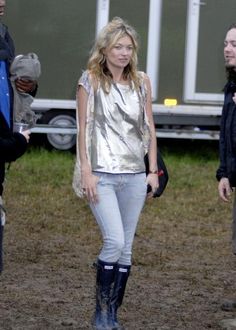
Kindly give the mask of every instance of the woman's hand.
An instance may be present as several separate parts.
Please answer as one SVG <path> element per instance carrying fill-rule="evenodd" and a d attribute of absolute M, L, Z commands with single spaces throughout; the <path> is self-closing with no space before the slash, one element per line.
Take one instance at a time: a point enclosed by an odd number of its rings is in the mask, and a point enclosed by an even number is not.
<path fill-rule="evenodd" d="M 147 195 L 147 197 L 148 199 L 152 197 L 159 186 L 159 178 L 157 174 L 155 173 L 149 173 L 147 176 L 146 180 L 147 184 L 151 186 L 151 190 Z"/>
<path fill-rule="evenodd" d="M 97 184 L 99 180 L 99 177 L 93 174 L 89 171 L 90 172 L 82 172 L 82 186 L 84 195 L 86 196 L 89 202 L 93 202 L 94 203 L 98 202 L 97 188 Z"/>
<path fill-rule="evenodd" d="M 235 104 L 236 104 L 236 93 L 234 93 L 234 96 L 232 98 Z"/>

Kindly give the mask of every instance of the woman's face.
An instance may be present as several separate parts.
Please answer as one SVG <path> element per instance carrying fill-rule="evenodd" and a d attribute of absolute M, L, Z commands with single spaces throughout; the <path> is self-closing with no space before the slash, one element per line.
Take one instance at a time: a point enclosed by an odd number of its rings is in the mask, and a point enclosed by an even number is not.
<path fill-rule="evenodd" d="M 124 69 L 129 63 L 132 56 L 134 47 L 131 39 L 128 35 L 119 39 L 118 40 L 111 48 L 106 48 L 104 52 L 104 54 L 106 58 L 107 67 L 111 70 L 113 69 L 111 68 L 117 68 Z"/>

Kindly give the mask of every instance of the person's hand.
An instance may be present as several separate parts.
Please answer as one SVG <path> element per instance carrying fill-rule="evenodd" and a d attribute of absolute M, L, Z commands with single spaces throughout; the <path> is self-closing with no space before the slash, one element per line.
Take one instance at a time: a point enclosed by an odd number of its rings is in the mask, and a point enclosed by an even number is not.
<path fill-rule="evenodd" d="M 23 93 L 29 93 L 33 91 L 36 87 L 36 81 L 34 81 L 27 79 L 21 78 L 19 78 L 15 80 L 15 83 L 17 91 Z"/>
<path fill-rule="evenodd" d="M 82 186 L 84 195 L 87 197 L 88 201 L 95 203 L 98 202 L 97 187 L 97 182 L 99 181 L 99 177 L 95 175 L 90 172 L 86 172 L 88 173 L 82 173 Z"/>
<path fill-rule="evenodd" d="M 29 143 L 31 131 L 30 130 L 26 130 L 19 133 L 22 134 L 26 139 L 27 143 Z"/>
<path fill-rule="evenodd" d="M 151 190 L 147 195 L 148 200 L 149 198 L 153 197 L 153 195 L 159 186 L 159 178 L 157 174 L 155 173 L 149 173 L 147 176 L 146 181 L 149 186 L 150 184 Z"/>
<path fill-rule="evenodd" d="M 232 98 L 235 104 L 236 104 L 236 94 L 235 92 Z"/>
<path fill-rule="evenodd" d="M 221 179 L 218 186 L 218 190 L 220 198 L 225 202 L 229 202 L 229 198 L 231 194 L 232 190 L 232 188 L 230 186 L 229 179 L 227 178 L 221 178 Z"/>

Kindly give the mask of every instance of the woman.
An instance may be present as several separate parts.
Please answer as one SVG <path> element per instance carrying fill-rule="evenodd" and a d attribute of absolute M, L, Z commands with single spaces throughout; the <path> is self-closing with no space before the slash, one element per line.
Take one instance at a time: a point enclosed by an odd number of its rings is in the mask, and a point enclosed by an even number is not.
<path fill-rule="evenodd" d="M 131 266 L 132 245 L 138 220 L 147 195 L 147 185 L 152 186 L 148 197 L 152 196 L 159 184 L 157 172 L 157 154 L 156 137 L 152 111 L 150 81 L 146 74 L 137 71 L 137 52 L 138 46 L 136 31 L 120 18 L 116 17 L 102 29 L 97 39 L 88 62 L 87 69 L 83 74 L 78 83 L 77 98 L 78 109 L 77 113 L 78 125 L 78 155 L 73 185 L 77 195 L 86 197 L 102 233 L 103 241 L 103 246 L 98 257 L 97 264 L 96 310 L 93 324 L 95 329 L 122 329 L 117 320 L 117 309 L 121 305 Z M 147 152 L 150 166 L 148 176 L 145 172 L 144 156 Z"/>

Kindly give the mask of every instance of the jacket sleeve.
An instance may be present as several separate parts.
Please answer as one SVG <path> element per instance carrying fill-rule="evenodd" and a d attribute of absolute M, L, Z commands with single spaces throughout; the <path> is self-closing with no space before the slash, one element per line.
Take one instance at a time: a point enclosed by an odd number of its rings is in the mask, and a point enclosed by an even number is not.
<path fill-rule="evenodd" d="M 219 167 L 216 172 L 216 177 L 219 182 L 222 177 L 228 177 L 227 171 L 226 160 L 226 153 L 225 130 L 226 112 L 226 105 L 223 106 L 221 121 L 220 130 L 219 149 L 220 164 Z"/>
<path fill-rule="evenodd" d="M 27 142 L 24 136 L 20 133 L 14 133 L 6 137 L 0 137 L 0 161 L 7 162 L 15 161 L 18 158 L 22 156 L 25 152 L 27 148 Z"/>
<path fill-rule="evenodd" d="M 15 55 L 15 50 L 14 43 L 10 35 L 6 26 L 4 24 L 5 32 L 4 36 L 0 36 L 0 59 L 3 60 L 8 60 L 9 64 L 12 61 Z"/>

